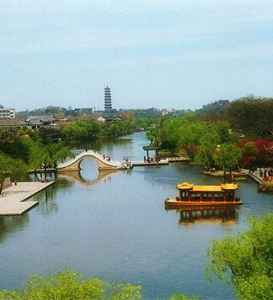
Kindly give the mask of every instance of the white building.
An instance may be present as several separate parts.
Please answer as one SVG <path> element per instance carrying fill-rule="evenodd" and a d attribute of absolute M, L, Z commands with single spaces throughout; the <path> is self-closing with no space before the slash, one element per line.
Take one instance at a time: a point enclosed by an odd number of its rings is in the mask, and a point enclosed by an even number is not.
<path fill-rule="evenodd" d="M 2 105 L 0 105 L 0 119 L 8 119 L 15 118 L 15 109 L 11 108 L 13 109 L 9 108 L 6 108 Z"/>

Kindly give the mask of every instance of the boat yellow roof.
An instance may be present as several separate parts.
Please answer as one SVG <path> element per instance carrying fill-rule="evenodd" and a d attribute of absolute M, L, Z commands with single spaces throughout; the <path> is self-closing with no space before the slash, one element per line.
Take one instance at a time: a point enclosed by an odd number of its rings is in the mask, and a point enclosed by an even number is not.
<path fill-rule="evenodd" d="M 218 185 L 195 185 L 194 183 L 190 183 L 185 182 L 177 184 L 177 189 L 182 190 L 190 190 L 196 192 L 220 192 L 224 190 L 234 190 L 238 188 L 238 184 L 231 183 L 227 183 Z"/>
<path fill-rule="evenodd" d="M 232 183 L 224 183 L 226 184 L 221 184 L 222 189 L 227 190 L 234 190 L 238 188 L 238 184 Z"/>
<path fill-rule="evenodd" d="M 183 190 L 183 189 L 187 190 L 192 188 L 194 185 L 194 183 L 190 183 L 184 182 L 183 183 L 179 183 L 177 184 L 177 188 Z"/>

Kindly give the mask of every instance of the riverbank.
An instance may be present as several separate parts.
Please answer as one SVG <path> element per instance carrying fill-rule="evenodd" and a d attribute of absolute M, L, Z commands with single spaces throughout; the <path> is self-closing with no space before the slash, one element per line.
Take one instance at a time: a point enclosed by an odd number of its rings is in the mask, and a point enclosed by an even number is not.
<path fill-rule="evenodd" d="M 12 185 L 3 190 L 3 192 L 0 198 L 0 216 L 4 216 L 21 215 L 31 209 L 39 203 L 38 201 L 26 201 L 31 197 L 54 183 L 54 180 L 49 182 L 19 182 L 16 184 L 12 183 Z"/>
<path fill-rule="evenodd" d="M 237 181 L 243 180 L 247 180 L 249 174 L 243 170 L 242 170 L 238 172 L 233 171 L 232 174 L 232 178 L 229 179 Z M 224 171 L 220 170 L 210 170 L 208 171 L 203 171 L 203 174 L 216 177 L 229 177 L 229 173 L 224 174 Z"/>
<path fill-rule="evenodd" d="M 271 178 L 264 179 L 264 178 L 260 176 L 260 172 L 256 170 L 257 171 L 252 171 L 245 169 L 243 169 L 239 172 L 232 172 L 233 177 L 232 180 L 236 181 L 245 180 L 248 178 L 250 178 L 257 183 L 258 183 L 258 190 L 259 192 L 268 193 L 273 193 L 273 179 Z M 204 171 L 203 174 L 218 177 L 224 177 L 224 172 L 220 170 L 216 170 L 214 171 Z"/>

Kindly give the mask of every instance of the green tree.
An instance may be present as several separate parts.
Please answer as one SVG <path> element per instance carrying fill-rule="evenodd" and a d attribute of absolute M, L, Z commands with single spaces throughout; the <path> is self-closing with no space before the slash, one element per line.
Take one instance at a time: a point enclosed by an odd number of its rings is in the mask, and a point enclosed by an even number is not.
<path fill-rule="evenodd" d="M 46 279 L 37 275 L 32 276 L 22 289 L 11 291 L 6 290 L 0 291 L 0 300 L 46 300 L 50 299 L 59 300 L 92 300 L 90 299 L 99 300 L 138 300 L 143 299 L 141 292 L 141 286 L 134 286 L 129 283 L 122 284 L 116 283 L 111 284 L 103 281 L 97 278 L 91 278 L 84 280 L 80 275 L 68 270 L 58 273 L 58 274 Z M 202 299 L 199 297 L 188 297 L 181 294 L 169 296 L 169 300 L 195 300 Z"/>
<path fill-rule="evenodd" d="M 2 153 L 0 153 L 0 195 L 2 192 L 4 183 L 7 178 L 11 178 L 11 180 L 15 181 L 19 180 L 24 176 L 27 174 L 27 167 L 23 161 L 19 159 L 14 159 L 11 157 Z"/>
<path fill-rule="evenodd" d="M 242 154 L 241 150 L 234 144 L 230 143 L 224 143 L 221 145 L 219 145 L 218 149 L 214 153 L 214 161 L 216 166 L 220 169 L 224 171 L 224 176 L 228 170 L 231 176 L 231 174 L 233 169 L 237 166 Z"/>
<path fill-rule="evenodd" d="M 228 118 L 234 129 L 242 131 L 246 135 L 251 137 L 260 138 L 264 138 L 272 136 L 273 126 L 273 98 L 257 98 L 251 95 L 245 97 L 234 100 L 227 108 Z"/>
<path fill-rule="evenodd" d="M 62 131 L 62 136 L 67 139 L 72 140 L 86 140 L 90 139 L 93 140 L 98 138 L 100 134 L 100 125 L 92 120 L 87 120 L 89 121 L 78 121 L 72 124 L 65 126 L 64 127 Z"/>
<path fill-rule="evenodd" d="M 195 162 L 203 164 L 208 168 L 209 168 L 215 167 L 214 155 L 218 148 L 219 142 L 220 144 L 221 139 L 218 132 L 213 128 L 211 128 L 205 132 L 202 136 L 199 141 L 200 145 L 198 147 L 197 152 L 194 158 Z"/>
<path fill-rule="evenodd" d="M 249 230 L 234 237 L 227 237 L 221 241 L 213 240 L 212 244 L 208 250 L 208 255 L 212 258 L 207 268 L 207 276 L 211 282 L 214 275 L 228 284 L 233 284 L 236 292 L 240 299 L 248 300 L 273 299 L 273 215 L 269 214 L 262 218 L 252 217 L 249 220 L 250 226 Z"/>
<path fill-rule="evenodd" d="M 187 156 L 193 158 L 195 155 L 197 151 L 201 139 L 208 130 L 209 129 L 206 122 L 201 121 L 197 120 L 194 116 L 189 115 L 184 117 L 183 116 L 184 120 L 177 129 L 176 128 L 179 138 L 178 136 L 177 144 L 178 148 L 183 149 L 186 151 Z"/>
<path fill-rule="evenodd" d="M 45 279 L 40 276 L 32 276 L 25 286 L 21 289 L 17 291 L 9 291 L 5 290 L 0 292 L 0 299 L 3 300 L 13 299 L 20 300 L 46 300 L 50 299 L 63 300 L 72 300 L 95 299 L 123 300 L 131 299 L 133 300 L 142 299 L 140 291 L 142 287 L 138 286 L 133 286 L 130 284 L 110 284 L 102 281 L 96 278 L 94 278 L 83 280 L 81 276 L 71 271 L 65 271 L 46 279 Z"/>
<path fill-rule="evenodd" d="M 37 169 L 43 168 L 45 173 L 45 179 L 46 177 L 46 173 L 49 166 L 53 167 L 55 165 L 60 161 L 64 161 L 67 157 L 72 157 L 74 156 L 72 152 L 70 151 L 69 147 L 66 147 L 60 142 L 52 144 L 44 145 L 39 142 L 29 141 L 27 142 L 30 143 L 29 149 L 30 147 L 29 165 L 32 169 L 36 170 Z"/>

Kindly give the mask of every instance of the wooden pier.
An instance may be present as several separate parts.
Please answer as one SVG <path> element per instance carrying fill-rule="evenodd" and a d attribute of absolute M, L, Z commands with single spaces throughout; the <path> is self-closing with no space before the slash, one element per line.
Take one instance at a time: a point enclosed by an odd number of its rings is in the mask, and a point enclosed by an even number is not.
<path fill-rule="evenodd" d="M 134 166 L 138 167 L 139 166 L 153 166 L 168 165 L 169 163 L 182 162 L 189 162 L 190 160 L 189 158 L 181 157 L 167 157 L 169 158 L 160 159 L 159 161 L 155 161 L 155 160 L 149 162 L 145 161 L 138 161 L 132 162 L 132 166 L 134 167 Z"/>

